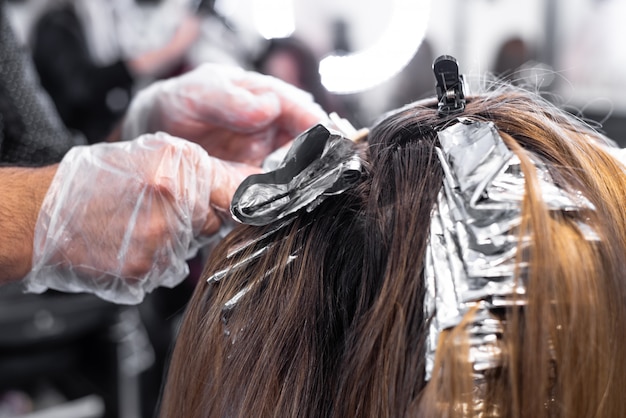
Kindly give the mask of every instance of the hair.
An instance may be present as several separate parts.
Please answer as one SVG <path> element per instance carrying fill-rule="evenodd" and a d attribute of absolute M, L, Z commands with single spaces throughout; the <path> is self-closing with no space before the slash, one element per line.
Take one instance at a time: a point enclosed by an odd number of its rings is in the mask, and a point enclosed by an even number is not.
<path fill-rule="evenodd" d="M 530 266 L 524 277 L 527 303 L 524 308 L 504 311 L 503 358 L 501 367 L 486 373 L 480 408 L 473 405 L 474 378 L 467 345 L 454 342 L 467 337 L 466 322 L 471 320 L 471 310 L 460 325 L 441 334 L 432 379 L 425 381 L 425 342 L 429 321 L 424 312 L 424 269 L 431 214 L 443 181 L 443 171 L 435 152 L 438 131 L 459 115 L 439 118 L 434 99 L 414 103 L 384 116 L 372 128 L 360 151 L 365 162 L 363 175 L 356 187 L 326 200 L 311 213 L 300 212 L 293 222 L 239 256 L 227 258 L 229 250 L 269 232 L 273 227 L 238 226 L 212 253 L 202 277 L 231 266 L 263 245 L 268 247 L 264 255 L 230 273 L 217 283 L 200 282 L 188 306 L 175 347 L 162 400 L 161 416 L 208 417 L 434 417 L 609 417 L 626 416 L 626 351 L 626 168 L 606 151 L 611 145 L 607 138 L 538 96 L 510 86 L 500 86 L 487 93 L 468 97 L 463 117 L 493 122 L 508 147 L 520 158 L 526 182 L 519 233 L 531 236 L 531 247 L 518 251 L 517 262 Z M 581 215 L 601 239 L 585 240 L 573 215 L 551 212 L 543 202 L 529 152 L 545 161 L 556 183 L 567 190 L 580 191 L 596 208 Z M 249 284 L 251 289 L 229 310 L 224 304 Z"/>

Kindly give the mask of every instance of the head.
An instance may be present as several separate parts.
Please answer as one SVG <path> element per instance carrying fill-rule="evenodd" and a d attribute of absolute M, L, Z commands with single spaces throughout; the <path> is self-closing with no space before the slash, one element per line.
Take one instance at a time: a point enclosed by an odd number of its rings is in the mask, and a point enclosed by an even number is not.
<path fill-rule="evenodd" d="M 328 111 L 332 111 L 328 92 L 322 84 L 319 72 L 319 60 L 313 48 L 305 42 L 295 37 L 275 38 L 267 42 L 266 46 L 256 58 L 252 64 L 254 69 L 262 73 L 276 77 L 312 94 L 316 102 Z"/>
<path fill-rule="evenodd" d="M 186 312 L 171 363 L 161 409 L 162 416 L 211 417 L 259 416 L 362 417 L 444 416 L 561 417 L 624 416 L 626 412 L 622 391 L 626 384 L 626 358 L 622 348 L 626 342 L 626 169 L 606 151 L 607 143 L 604 137 L 535 95 L 510 87 L 502 86 L 485 93 L 468 97 L 463 113 L 440 118 L 435 99 L 410 104 L 383 117 L 372 128 L 359 150 L 364 167 L 358 184 L 339 195 L 330 197 L 312 211 L 298 213 L 292 222 L 267 238 L 262 237 L 275 226 L 240 226 L 227 237 L 212 254 L 204 272 L 205 279 L 265 246 L 265 253 L 214 283 L 200 282 Z M 432 216 L 445 177 L 437 152 L 439 131 L 455 123 L 459 116 L 493 123 L 504 143 L 520 160 L 525 183 L 519 224 L 512 230 L 524 243 L 515 251 L 516 280 L 525 286 L 524 303 L 492 312 L 503 328 L 497 343 L 501 353 L 499 365 L 481 374 L 479 383 L 469 354 L 470 325 L 477 310 L 469 308 L 460 322 L 440 333 L 432 375 L 426 375 L 427 338 L 433 317 L 425 305 L 427 289 L 425 274 Z M 532 158 L 545 164 L 555 184 L 565 190 L 582 193 L 595 208 L 574 214 L 551 212 L 542 198 Z M 586 240 L 579 226 L 583 220 L 600 239 Z M 239 255 L 228 257 L 229 252 L 251 240 L 259 240 Z"/>

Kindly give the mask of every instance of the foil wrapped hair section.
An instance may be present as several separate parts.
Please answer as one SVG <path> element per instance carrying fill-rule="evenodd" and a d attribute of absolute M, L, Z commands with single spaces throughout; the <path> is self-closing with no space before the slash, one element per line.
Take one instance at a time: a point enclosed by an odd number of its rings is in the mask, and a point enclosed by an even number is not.
<path fill-rule="evenodd" d="M 530 237 L 520 237 L 518 228 L 521 223 L 521 207 L 525 192 L 525 180 L 519 160 L 503 141 L 493 123 L 471 121 L 460 117 L 457 123 L 439 132 L 440 147 L 437 151 L 444 173 L 444 181 L 431 217 L 430 237 L 426 255 L 425 279 L 426 283 L 425 312 L 432 319 L 427 340 L 426 365 L 426 379 L 431 380 L 437 344 L 441 332 L 459 325 L 471 308 L 475 310 L 467 328 L 470 349 L 468 361 L 473 365 L 477 383 L 481 381 L 486 370 L 500 367 L 503 353 L 499 345 L 503 330 L 500 316 L 495 314 L 496 310 L 526 305 L 525 271 L 527 266 L 517 264 L 516 257 L 519 249 L 530 244 Z M 564 190 L 554 183 L 546 167 L 536 155 L 530 155 L 537 173 L 541 195 L 549 210 L 566 211 L 594 210 L 593 206 L 580 192 Z M 588 240 L 598 240 L 592 228 L 581 222 L 580 229 Z"/>
<path fill-rule="evenodd" d="M 248 177 L 236 191 L 231 206 L 231 213 L 236 220 L 242 223 L 259 226 L 269 224 L 288 217 L 302 209 L 311 211 L 329 196 L 343 193 L 357 182 L 361 173 L 362 163 L 354 142 L 337 133 L 332 132 L 322 125 L 317 125 L 298 137 L 280 165 L 273 171 Z"/>
<path fill-rule="evenodd" d="M 346 121 L 335 115 L 332 119 L 337 129 L 330 129 L 320 124 L 315 126 L 298 136 L 289 149 L 282 149 L 263 163 L 268 172 L 250 176 L 243 181 L 235 193 L 231 203 L 231 213 L 234 219 L 241 223 L 256 226 L 269 226 L 261 236 L 230 249 L 227 258 L 231 260 L 230 265 L 212 274 L 206 281 L 212 284 L 217 283 L 235 271 L 244 268 L 262 258 L 275 245 L 277 233 L 294 221 L 294 215 L 301 210 L 312 211 L 323 201 L 330 196 L 341 194 L 356 184 L 361 177 L 362 163 L 356 143 L 360 134 Z M 249 283 L 223 306 L 225 311 L 231 310 L 248 292 L 280 268 L 278 264 L 268 269 L 262 277 Z M 299 249 L 295 249 L 286 262 L 288 264 L 297 259 Z"/>

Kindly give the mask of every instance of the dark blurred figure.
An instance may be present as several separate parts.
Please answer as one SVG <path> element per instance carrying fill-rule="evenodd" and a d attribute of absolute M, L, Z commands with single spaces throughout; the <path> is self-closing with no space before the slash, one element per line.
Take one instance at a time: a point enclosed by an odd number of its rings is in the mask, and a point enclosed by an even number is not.
<path fill-rule="evenodd" d="M 337 55 L 344 55 L 349 54 L 352 50 L 350 39 L 349 25 L 347 21 L 341 18 L 337 18 L 331 22 L 331 30 L 333 34 L 333 53 Z"/>
<path fill-rule="evenodd" d="M 300 39 L 293 37 L 287 38 L 277 38 L 269 40 L 266 46 L 253 61 L 253 69 L 261 73 L 274 76 L 283 80 L 312 94 L 316 102 L 320 104 L 326 112 L 336 112 L 341 115 L 342 111 L 341 106 L 330 94 L 322 84 L 319 69 L 319 59 L 310 46 Z"/>
<path fill-rule="evenodd" d="M 433 50 L 429 41 L 424 39 L 413 57 L 397 77 L 397 81 L 392 88 L 392 92 L 388 108 L 391 109 L 397 108 L 430 95 L 431 96 L 435 94 L 435 87 L 433 81 L 432 65 L 434 58 Z"/>
<path fill-rule="evenodd" d="M 518 37 L 513 37 L 504 42 L 498 51 L 495 62 L 493 71 L 495 75 L 506 80 L 516 84 L 522 76 L 517 72 L 530 62 L 535 60 L 535 54 L 524 40 Z"/>
<path fill-rule="evenodd" d="M 97 0 L 81 1 L 69 0 L 56 3 L 43 14 L 34 27 L 31 41 L 33 58 L 43 86 L 51 96 L 66 126 L 83 134 L 90 143 L 102 141 L 110 133 L 125 111 L 137 80 L 152 80 L 169 75 L 182 63 L 185 54 L 199 35 L 200 20 L 191 14 L 187 16 L 167 43 L 159 48 L 128 58 L 124 56 L 117 28 L 118 21 L 124 12 L 120 7 L 114 7 L 116 2 Z"/>

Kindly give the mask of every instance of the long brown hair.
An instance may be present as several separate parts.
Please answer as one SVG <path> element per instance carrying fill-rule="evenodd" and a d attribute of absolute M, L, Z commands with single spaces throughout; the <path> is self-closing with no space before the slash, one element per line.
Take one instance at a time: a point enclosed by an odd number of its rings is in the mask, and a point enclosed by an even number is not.
<path fill-rule="evenodd" d="M 607 142 L 603 136 L 535 95 L 505 86 L 491 92 L 469 98 L 463 116 L 494 122 L 507 145 L 521 160 L 526 182 L 520 233 L 532 236 L 531 250 L 518 253 L 518 262 L 528 262 L 526 307 L 504 313 L 506 326 L 502 341 L 504 353 L 502 367 L 487 376 L 482 409 L 466 407 L 472 397 L 473 377 L 466 346 L 451 343 L 466 332 L 463 323 L 441 335 L 433 378 L 425 382 L 425 336 L 429 320 L 424 313 L 424 267 L 431 215 L 444 176 L 436 155 L 437 131 L 453 118 L 439 118 L 434 101 L 414 103 L 388 115 L 373 126 L 362 152 L 366 169 L 358 186 L 323 203 L 312 212 L 299 214 L 293 223 L 236 257 L 227 258 L 228 251 L 251 239 L 261 237 L 271 227 L 239 227 L 216 248 L 203 273 L 204 279 L 266 245 L 264 255 L 225 276 L 219 283 L 200 282 L 188 307 L 173 354 L 161 407 L 161 417 L 392 417 L 415 416 L 601 417 L 626 416 L 626 261 L 626 168 L 606 152 Z M 583 215 L 600 240 L 585 240 L 575 219 L 549 211 L 542 199 L 529 158 L 530 151 L 547 163 L 556 184 L 586 196 L 596 208 Z M 248 285 L 250 290 L 232 307 L 224 304 Z"/>

